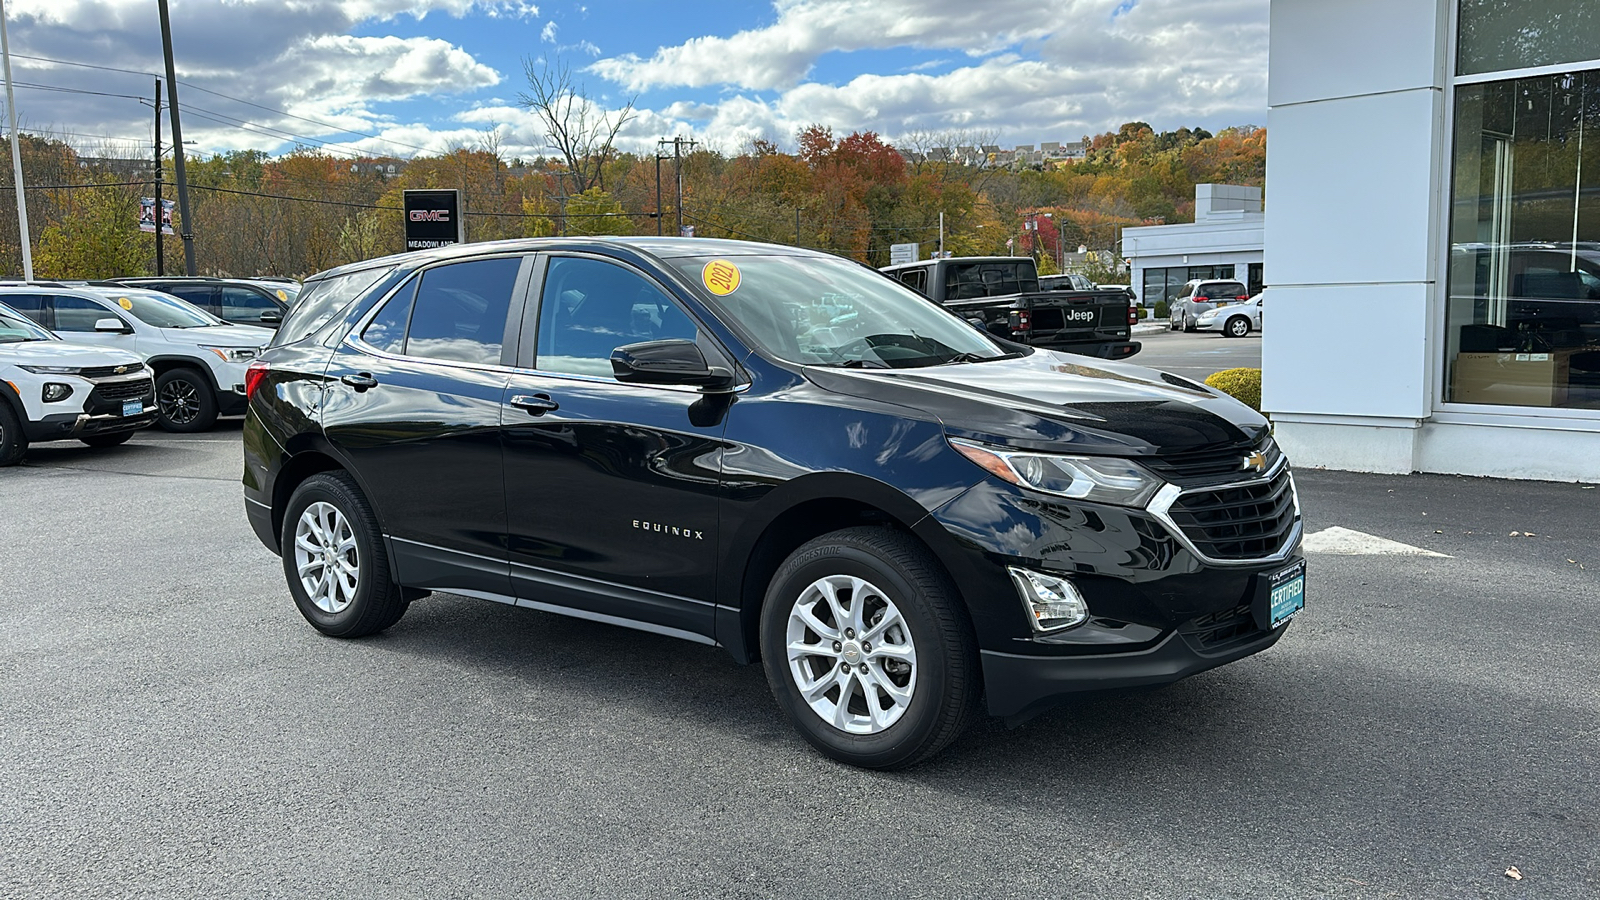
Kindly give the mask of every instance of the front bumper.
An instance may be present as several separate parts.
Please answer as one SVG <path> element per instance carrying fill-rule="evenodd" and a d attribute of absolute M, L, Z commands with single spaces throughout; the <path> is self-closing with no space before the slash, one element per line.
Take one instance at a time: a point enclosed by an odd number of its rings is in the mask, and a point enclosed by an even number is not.
<path fill-rule="evenodd" d="M 1015 724 L 1060 703 L 1076 693 L 1093 690 L 1121 689 L 1160 686 L 1250 656 L 1274 645 L 1290 626 L 1286 623 L 1275 630 L 1251 633 L 1208 653 L 1197 648 L 1191 636 L 1173 631 L 1153 647 L 1133 652 L 1064 657 L 1040 657 L 986 650 L 980 652 L 990 714 Z"/>
<path fill-rule="evenodd" d="M 30 442 L 40 442 L 56 440 L 68 440 L 135 430 L 147 427 L 155 422 L 157 411 L 153 403 L 148 403 L 139 416 L 123 416 L 119 414 L 68 413 L 46 416 L 37 421 L 26 423 L 24 430 Z"/>

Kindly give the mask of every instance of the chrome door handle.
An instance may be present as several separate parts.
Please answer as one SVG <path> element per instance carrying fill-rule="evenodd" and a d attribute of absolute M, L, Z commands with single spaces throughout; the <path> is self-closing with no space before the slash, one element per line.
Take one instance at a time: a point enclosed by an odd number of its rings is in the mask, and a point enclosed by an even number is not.
<path fill-rule="evenodd" d="M 510 401 L 511 405 L 525 411 L 534 416 L 540 416 L 546 412 L 558 410 L 560 405 L 547 394 L 540 393 L 529 395 L 514 395 Z"/>

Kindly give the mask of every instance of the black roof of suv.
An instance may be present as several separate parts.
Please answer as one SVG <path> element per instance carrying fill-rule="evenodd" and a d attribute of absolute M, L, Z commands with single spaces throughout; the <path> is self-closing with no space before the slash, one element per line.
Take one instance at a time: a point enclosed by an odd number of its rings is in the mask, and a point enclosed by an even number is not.
<path fill-rule="evenodd" d="M 981 709 L 1016 722 L 1079 690 L 1162 684 L 1269 648 L 1303 604 L 1302 526 L 1292 477 L 1261 416 L 1218 392 L 1164 372 L 1009 344 L 984 334 L 895 281 L 848 260 L 794 248 L 707 239 L 583 238 L 459 245 L 351 265 L 316 276 L 249 377 L 243 477 L 248 519 L 264 544 L 281 555 L 290 594 L 309 624 L 329 635 L 354 638 L 390 627 L 412 602 L 439 591 L 605 622 L 723 647 L 739 662 L 761 661 L 777 701 L 803 737 L 824 753 L 861 766 L 905 767 L 938 752 Z"/>

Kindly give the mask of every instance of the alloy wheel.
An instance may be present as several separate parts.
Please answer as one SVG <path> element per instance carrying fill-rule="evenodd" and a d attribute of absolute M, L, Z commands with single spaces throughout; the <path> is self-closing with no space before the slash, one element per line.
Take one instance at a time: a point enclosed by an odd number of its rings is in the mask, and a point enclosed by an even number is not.
<path fill-rule="evenodd" d="M 177 378 L 168 382 L 162 386 L 158 394 L 157 401 L 161 414 L 170 422 L 177 425 L 186 425 L 195 421 L 200 413 L 201 403 L 198 390 L 194 384 L 181 378 Z"/>
<path fill-rule="evenodd" d="M 834 575 L 819 578 L 802 591 L 790 610 L 786 631 L 788 670 L 803 700 L 819 718 L 843 732 L 862 735 L 880 734 L 901 719 L 913 698 L 917 677 L 917 656 L 910 630 L 896 605 L 878 587 L 856 576 Z"/>
<path fill-rule="evenodd" d="M 294 554 L 297 573 L 307 597 L 322 611 L 331 614 L 341 613 L 354 601 L 359 584 L 359 553 L 351 523 L 336 506 L 320 500 L 307 507 L 297 521 L 294 543 Z"/>

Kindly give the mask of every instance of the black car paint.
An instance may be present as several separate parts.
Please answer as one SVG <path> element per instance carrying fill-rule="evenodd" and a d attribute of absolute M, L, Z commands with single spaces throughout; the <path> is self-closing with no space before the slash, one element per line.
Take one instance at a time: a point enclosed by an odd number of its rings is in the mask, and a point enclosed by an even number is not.
<path fill-rule="evenodd" d="M 373 501 L 400 582 L 579 615 L 721 645 L 742 663 L 755 659 L 755 623 L 770 570 L 815 524 L 845 514 L 898 526 L 920 537 L 938 557 L 965 601 L 982 655 L 990 712 L 1018 719 L 1074 690 L 1167 682 L 1274 644 L 1285 629 L 1247 633 L 1222 646 L 1200 647 L 1184 627 L 1250 603 L 1261 576 L 1293 562 L 1298 537 L 1273 561 L 1218 565 L 1203 562 L 1146 512 L 1043 495 L 993 478 L 949 447 L 948 435 L 1023 449 L 1132 457 L 1223 450 L 1249 451 L 1268 433 L 1262 417 L 1213 391 L 1139 367 L 1038 350 L 1007 360 L 900 370 L 842 370 L 784 364 L 755 353 L 661 257 L 810 252 L 738 243 L 672 239 L 584 240 L 543 239 L 423 251 L 379 262 L 397 270 L 310 339 L 267 350 L 269 371 L 253 397 L 245 429 L 245 490 L 249 519 L 264 544 L 278 551 L 282 511 L 294 482 L 321 468 L 347 468 Z M 700 322 L 712 352 L 735 371 L 739 387 L 728 394 L 644 387 L 531 370 L 531 326 L 507 329 L 505 367 L 476 368 L 385 359 L 340 338 L 411 271 L 471 254 L 560 252 L 596 254 L 648 273 Z M 1009 564 L 1073 575 L 1094 618 L 1062 633 L 1035 634 L 1005 570 Z M 535 415 L 509 403 L 512 395 L 546 393 L 560 408 Z M 513 319 L 532 323 L 538 299 L 536 286 L 513 303 Z M 373 374 L 380 386 L 359 391 L 339 379 L 354 372 Z"/>

